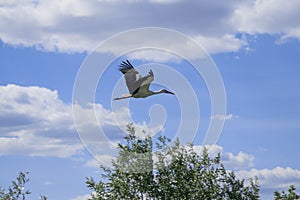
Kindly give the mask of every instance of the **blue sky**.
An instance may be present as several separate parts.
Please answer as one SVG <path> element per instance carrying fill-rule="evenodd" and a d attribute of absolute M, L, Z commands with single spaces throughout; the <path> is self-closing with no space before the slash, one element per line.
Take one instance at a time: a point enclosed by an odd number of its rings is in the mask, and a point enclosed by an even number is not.
<path fill-rule="evenodd" d="M 222 153 L 224 162 L 229 169 L 235 170 L 237 175 L 242 178 L 259 177 L 263 199 L 270 199 L 273 191 L 287 189 L 291 183 L 300 189 L 300 161 L 298 157 L 299 148 L 300 114 L 299 68 L 300 58 L 300 25 L 298 21 L 300 4 L 298 1 L 252 0 L 242 1 L 179 1 L 156 0 L 150 1 L 84 1 L 74 0 L 32 1 L 28 0 L 21 3 L 17 1 L 0 2 L 0 159 L 1 165 L 0 186 L 7 187 L 19 171 L 29 171 L 31 199 L 37 199 L 40 194 L 48 195 L 49 199 L 76 200 L 87 199 L 89 192 L 85 185 L 85 177 L 99 177 L 98 159 L 106 163 L 110 160 L 115 144 L 124 134 L 124 127 L 129 121 L 133 121 L 139 129 L 144 129 L 154 134 L 160 131 L 170 137 L 175 137 L 181 122 L 193 126 L 199 124 L 194 141 L 196 145 L 201 145 L 211 120 L 224 119 L 225 124 L 214 150 Z M 212 107 L 211 97 L 204 77 L 197 73 L 189 61 L 203 58 L 203 52 L 191 49 L 176 39 L 170 43 L 170 38 L 164 38 L 163 34 L 155 36 L 128 37 L 124 40 L 118 40 L 123 31 L 151 26 L 176 30 L 200 44 L 208 52 L 220 73 L 226 92 L 226 115 L 212 115 Z M 129 59 L 145 75 L 151 67 L 155 74 L 155 81 L 150 89 L 170 88 L 177 96 L 163 95 L 152 96 L 146 99 L 133 99 L 129 101 L 111 102 L 112 98 L 127 92 L 122 75 L 116 68 L 123 59 Z M 84 94 L 95 94 L 95 100 L 88 105 L 74 105 L 73 93 L 82 69 L 91 64 L 96 71 L 105 67 L 103 75 L 99 77 L 93 72 L 83 79 L 87 91 L 81 91 L 82 98 L 88 98 Z M 158 45 L 177 52 L 184 52 L 184 58 L 159 50 L 149 51 L 145 49 L 136 50 L 136 46 L 142 48 Z M 100 80 L 95 86 L 95 91 L 88 90 L 93 78 Z M 107 66 L 100 66 L 103 61 L 112 57 L 116 59 Z M 73 117 L 74 108 L 80 115 L 75 125 Z M 109 38 L 114 42 L 106 46 L 102 43 Z M 183 122 L 181 116 L 186 108 L 187 114 Z M 121 55 L 127 48 L 135 51 Z M 106 137 L 96 134 L 100 128 Z M 187 94 L 194 95 L 191 99 Z M 198 113 L 200 118 L 196 119 Z"/>

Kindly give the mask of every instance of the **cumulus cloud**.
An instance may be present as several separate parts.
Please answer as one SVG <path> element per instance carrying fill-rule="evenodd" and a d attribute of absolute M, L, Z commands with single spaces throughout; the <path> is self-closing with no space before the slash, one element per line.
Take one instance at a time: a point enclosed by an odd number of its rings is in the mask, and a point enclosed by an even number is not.
<path fill-rule="evenodd" d="M 91 0 L 87 1 L 73 0 L 60 1 L 56 0 L 49 1 L 45 0 L 29 1 L 0 1 L 0 37 L 3 42 L 14 45 L 33 46 L 39 49 L 50 51 L 69 52 L 80 52 L 92 50 L 95 45 L 114 34 L 133 28 L 155 26 L 175 29 L 187 34 L 196 40 L 211 53 L 237 51 L 242 48 L 247 48 L 247 39 L 236 37 L 241 32 L 252 34 L 262 33 L 273 34 L 281 34 L 283 39 L 291 37 L 300 38 L 300 25 L 297 20 L 300 3 L 296 0 L 292 0 L 287 3 L 282 1 L 272 0 L 239 1 L 235 0 L 226 1 L 178 1 L 160 0 L 138 1 L 100 0 L 102 1 Z M 157 38 L 157 40 L 164 44 L 164 38 Z"/>
<path fill-rule="evenodd" d="M 296 186 L 297 188 L 300 187 L 300 170 L 296 169 L 293 169 L 289 167 L 284 168 L 282 167 L 276 167 L 272 169 L 257 169 L 245 170 L 237 171 L 236 173 L 239 178 L 243 178 L 247 179 L 252 178 L 256 176 L 258 177 L 259 183 L 262 189 L 267 190 L 271 189 L 272 190 L 276 189 L 277 190 L 281 191 L 282 190 L 286 190 L 292 184 Z"/>
<path fill-rule="evenodd" d="M 232 19 L 239 31 L 245 32 L 251 34 L 261 33 L 272 34 L 282 34 L 283 37 L 295 37 L 300 39 L 299 30 L 300 32 L 300 24 L 298 20 L 299 16 L 300 2 L 298 1 L 289 1 L 289 3 L 283 0 L 258 0 L 254 1 L 250 1 L 246 4 L 242 5 L 237 9 L 235 11 Z"/>
<path fill-rule="evenodd" d="M 219 154 L 221 154 L 221 156 L 222 162 L 227 169 L 235 170 L 239 169 L 246 169 L 252 167 L 254 164 L 255 156 L 241 151 L 239 152 L 235 155 L 234 153 L 230 152 L 224 151 L 223 147 L 218 145 L 207 145 L 203 146 L 194 146 L 194 147 L 195 152 L 201 155 L 204 147 L 208 149 L 210 157 L 215 157 Z"/>
<path fill-rule="evenodd" d="M 300 25 L 298 21 L 300 5 L 299 1 L 291 1 L 287 3 L 283 0 L 251 0 L 245 1 L 231 0 L 226 2 L 214 0 L 208 2 L 203 0 L 184 1 L 154 0 L 143 1 L 93 0 L 82 1 L 78 0 L 68 0 L 64 1 L 56 0 L 49 1 L 45 0 L 36 1 L 29 0 L 25 1 L 0 1 L 0 27 L 6 27 L 0 30 L 0 39 L 4 42 L 12 45 L 33 46 L 41 50 L 65 52 L 79 52 L 88 51 L 107 38 L 122 31 L 134 28 L 154 26 L 174 29 L 185 33 L 197 41 L 211 53 L 230 52 L 239 50 L 243 48 L 247 49 L 248 42 L 246 37 L 238 37 L 239 33 L 254 34 L 281 34 L 283 39 L 294 37 L 300 39 Z M 171 45 L 164 42 L 164 38 L 156 38 L 161 44 Z"/>
<path fill-rule="evenodd" d="M 253 155 L 245 153 L 241 151 L 236 155 L 232 154 L 234 153 L 228 152 L 224 153 L 223 157 L 224 161 L 224 165 L 230 169 L 235 169 L 233 170 L 239 169 L 243 169 L 251 167 L 253 167 L 255 158 Z"/>
<path fill-rule="evenodd" d="M 80 154 L 84 148 L 77 133 L 77 128 L 81 129 L 84 133 L 87 145 L 94 144 L 101 150 L 108 150 L 104 148 L 114 149 L 115 145 L 114 143 L 120 140 L 124 137 L 124 133 L 120 128 L 124 129 L 129 122 L 130 116 L 119 119 L 118 124 L 115 122 L 114 115 L 122 116 L 124 112 L 129 113 L 125 108 L 114 112 L 104 108 L 99 104 L 92 104 L 84 108 L 77 105 L 77 108 L 80 109 L 81 118 L 77 120 L 77 126 L 75 126 L 73 115 L 72 105 L 64 103 L 59 97 L 57 91 L 53 91 L 45 88 L 34 86 L 28 87 L 24 87 L 16 85 L 0 86 L 0 155 L 10 155 L 14 154 L 34 156 L 44 156 L 67 157 Z M 147 129 L 145 122 L 135 124 L 137 127 L 146 131 L 151 131 L 152 129 Z M 103 136 L 99 137 L 99 126 L 107 133 L 108 140 Z M 98 121 L 94 122 L 88 117 L 96 114 Z M 152 130 L 157 130 L 156 126 Z"/>
<path fill-rule="evenodd" d="M 195 41 L 196 41 L 200 44 L 210 53 L 232 52 L 235 52 L 239 50 L 244 47 L 246 49 L 248 44 L 245 40 L 235 37 L 235 35 L 233 34 L 223 34 L 225 35 L 210 37 L 211 36 L 206 37 L 201 35 L 194 37 Z"/>
<path fill-rule="evenodd" d="M 42 0 L 40 1 L 24 1 L 22 4 L 16 1 L 8 2 L 1 2 L 0 11 L 0 26 L 5 28 L 0 30 L 0 37 L 3 42 L 14 45 L 33 46 L 39 49 L 50 51 L 69 52 L 76 52 L 89 51 L 100 42 L 112 35 L 129 29 L 148 26 L 155 26 L 175 29 L 183 32 L 194 38 L 198 39 L 208 50 L 212 52 L 235 51 L 244 46 L 245 42 L 235 37 L 232 24 L 227 21 L 229 19 L 239 3 L 235 0 L 224 2 L 214 0 L 209 2 L 205 1 L 167 1 L 163 0 L 155 1 L 99 1 L 93 0 L 81 1 L 77 0 L 73 1 L 70 0 L 64 1 L 55 0 L 51 1 Z M 169 45 L 168 43 L 164 43 L 164 38 L 157 38 L 158 41 L 164 44 Z"/>
<path fill-rule="evenodd" d="M 78 153 L 82 148 L 75 133 L 73 124 L 71 107 L 63 103 L 58 97 L 57 91 L 52 91 L 45 88 L 35 87 L 22 87 L 15 85 L 8 85 L 6 86 L 0 86 L 0 105 L 0 125 L 1 123 L 0 152 L 1 155 L 12 154 L 22 154 L 34 156 L 51 156 L 66 157 Z"/>

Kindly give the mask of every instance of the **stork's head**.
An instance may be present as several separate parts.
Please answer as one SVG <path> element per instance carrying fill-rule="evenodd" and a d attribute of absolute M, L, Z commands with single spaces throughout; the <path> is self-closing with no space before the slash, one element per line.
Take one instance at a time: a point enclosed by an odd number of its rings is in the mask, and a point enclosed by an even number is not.
<path fill-rule="evenodd" d="M 160 93 L 163 93 L 175 95 L 174 93 L 169 91 L 165 89 L 160 90 Z"/>

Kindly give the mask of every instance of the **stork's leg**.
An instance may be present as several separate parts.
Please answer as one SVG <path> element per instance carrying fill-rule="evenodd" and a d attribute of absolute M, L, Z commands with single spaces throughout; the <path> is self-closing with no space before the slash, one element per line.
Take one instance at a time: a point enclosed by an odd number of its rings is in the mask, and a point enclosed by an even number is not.
<path fill-rule="evenodd" d="M 132 97 L 132 95 L 128 96 L 130 95 L 127 96 L 119 97 L 112 99 L 115 100 L 120 100 Z"/>

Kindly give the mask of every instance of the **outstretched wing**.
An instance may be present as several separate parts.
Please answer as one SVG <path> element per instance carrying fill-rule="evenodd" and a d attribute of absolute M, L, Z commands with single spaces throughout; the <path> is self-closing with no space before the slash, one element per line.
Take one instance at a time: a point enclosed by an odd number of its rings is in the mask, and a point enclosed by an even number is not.
<path fill-rule="evenodd" d="M 124 74 L 125 74 L 131 70 L 134 70 L 136 74 L 137 73 L 139 72 L 135 71 L 135 70 L 131 63 L 127 60 L 126 61 L 122 61 L 122 62 L 119 67 L 119 70 Z"/>
<path fill-rule="evenodd" d="M 125 61 L 124 61 L 120 64 L 119 69 L 124 75 L 126 82 L 126 84 L 131 95 L 138 87 L 139 89 L 140 85 L 138 81 L 139 80 L 141 76 L 134 68 L 131 63 L 127 60 Z"/>
<path fill-rule="evenodd" d="M 149 87 L 151 83 L 154 79 L 154 75 L 151 69 L 150 70 L 148 73 L 149 74 L 141 78 L 140 79 L 140 87 L 136 89 L 133 93 L 133 95 L 138 92 L 142 94 L 144 94 L 148 93 L 149 89 Z"/>
<path fill-rule="evenodd" d="M 149 88 L 150 83 L 153 81 L 154 75 L 151 69 L 149 73 L 149 74 L 143 77 L 141 76 L 139 72 L 137 72 L 130 62 L 128 60 L 124 61 L 120 64 L 119 69 L 124 75 L 126 82 L 126 84 L 131 95 L 137 92 L 142 86 L 144 90 L 145 89 L 148 90 Z"/>

